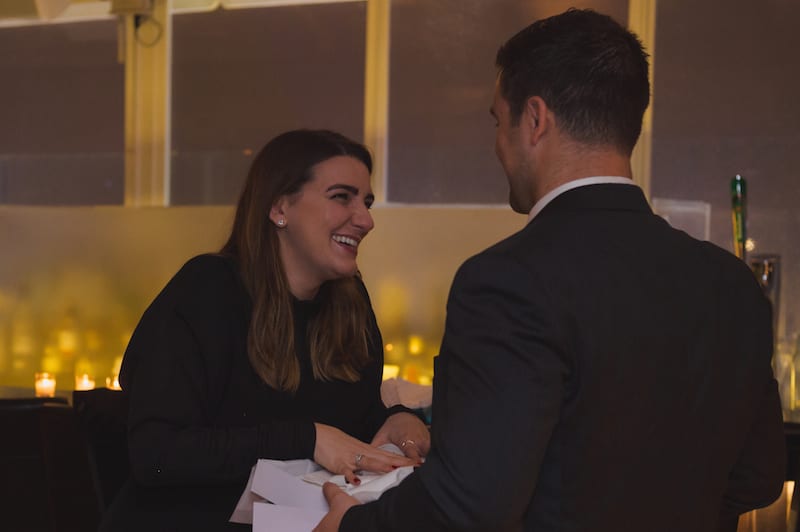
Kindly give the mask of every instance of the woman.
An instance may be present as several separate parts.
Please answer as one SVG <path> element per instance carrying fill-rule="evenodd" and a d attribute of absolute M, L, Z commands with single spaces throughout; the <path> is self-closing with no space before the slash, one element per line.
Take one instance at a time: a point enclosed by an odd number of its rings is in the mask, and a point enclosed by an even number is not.
<path fill-rule="evenodd" d="M 383 343 L 355 262 L 359 245 L 374 225 L 369 211 L 373 198 L 370 186 L 371 158 L 365 147 L 331 131 L 298 130 L 285 133 L 270 141 L 254 160 L 238 204 L 230 238 L 218 254 L 193 257 L 164 288 L 144 314 L 125 353 L 120 380 L 129 397 L 129 449 L 132 479 L 115 502 L 103 526 L 110 530 L 148 526 L 164 529 L 223 529 L 257 459 L 312 459 L 332 472 L 343 474 L 349 482 L 358 483 L 357 470 L 385 472 L 397 467 L 416 464 L 429 447 L 429 434 L 420 420 L 403 407 L 387 409 L 380 400 Z M 407 456 L 392 454 L 376 447 L 390 441 L 403 449 Z"/>

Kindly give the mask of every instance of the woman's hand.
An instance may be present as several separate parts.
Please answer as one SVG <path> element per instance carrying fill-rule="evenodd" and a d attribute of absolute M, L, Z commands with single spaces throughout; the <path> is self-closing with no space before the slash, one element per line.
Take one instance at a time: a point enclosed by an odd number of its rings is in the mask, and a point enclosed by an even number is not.
<path fill-rule="evenodd" d="M 358 485 L 360 481 L 355 472 L 361 470 L 385 473 L 400 467 L 416 465 L 416 460 L 379 449 L 350 436 L 335 427 L 315 422 L 316 434 L 316 442 L 314 452 L 314 461 L 333 473 L 344 475 L 346 482 Z"/>
<path fill-rule="evenodd" d="M 388 443 L 392 443 L 401 449 L 408 458 L 414 459 L 417 465 L 430 449 L 430 434 L 428 429 L 417 416 L 406 412 L 400 412 L 390 416 L 376 434 L 371 443 L 376 447 Z"/>

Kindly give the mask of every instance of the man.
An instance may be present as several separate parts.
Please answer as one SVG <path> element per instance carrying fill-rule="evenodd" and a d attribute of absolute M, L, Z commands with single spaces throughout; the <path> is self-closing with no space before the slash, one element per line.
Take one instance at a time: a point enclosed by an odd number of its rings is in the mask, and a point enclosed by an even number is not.
<path fill-rule="evenodd" d="M 332 509 L 317 530 L 465 530 L 707 532 L 734 521 L 739 513 L 771 503 L 782 490 L 785 456 L 779 400 L 770 365 L 772 342 L 770 307 L 749 269 L 731 254 L 673 229 L 651 211 L 641 190 L 631 182 L 630 158 L 649 98 L 647 58 L 637 38 L 608 17 L 592 11 L 572 10 L 533 24 L 510 39 L 497 53 L 498 78 L 492 113 L 497 122 L 496 151 L 510 183 L 510 206 L 531 219 L 524 229 L 469 260 L 458 270 L 449 295 L 446 330 L 435 370 L 432 447 L 424 465 L 377 501 L 361 506 L 332 484 L 324 488 Z"/>

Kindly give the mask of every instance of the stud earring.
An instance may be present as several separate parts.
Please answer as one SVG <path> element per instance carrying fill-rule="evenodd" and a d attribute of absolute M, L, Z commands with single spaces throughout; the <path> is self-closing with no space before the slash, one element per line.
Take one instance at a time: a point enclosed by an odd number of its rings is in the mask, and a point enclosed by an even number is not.
<path fill-rule="evenodd" d="M 280 219 L 279 221 L 278 219 L 277 225 L 280 227 L 284 227 L 286 222 L 285 221 L 284 219 Z"/>

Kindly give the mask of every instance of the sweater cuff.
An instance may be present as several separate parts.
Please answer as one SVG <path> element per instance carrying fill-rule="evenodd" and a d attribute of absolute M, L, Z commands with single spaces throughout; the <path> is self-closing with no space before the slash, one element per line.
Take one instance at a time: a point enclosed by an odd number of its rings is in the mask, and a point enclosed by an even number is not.
<path fill-rule="evenodd" d="M 279 460 L 285 460 L 306 458 L 313 459 L 316 440 L 316 430 L 312 421 L 276 421 L 258 427 L 258 457 Z"/>
<path fill-rule="evenodd" d="M 405 406 L 401 404 L 397 404 L 393 406 L 386 409 L 386 418 L 398 413 L 408 413 L 416 416 L 426 425 L 430 424 L 426 418 L 423 411 L 420 409 L 412 409 Z"/>

